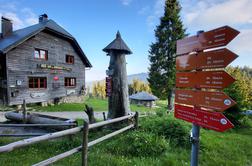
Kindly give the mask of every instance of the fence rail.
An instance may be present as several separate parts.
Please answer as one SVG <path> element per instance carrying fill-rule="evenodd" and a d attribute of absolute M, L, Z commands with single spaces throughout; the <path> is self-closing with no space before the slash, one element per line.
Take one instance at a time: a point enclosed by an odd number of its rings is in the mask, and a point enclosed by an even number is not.
<path fill-rule="evenodd" d="M 31 138 L 25 139 L 15 142 L 2 146 L 0 146 L 0 153 L 13 151 L 15 149 L 23 147 L 40 142 L 65 136 L 68 135 L 72 135 L 78 133 L 82 131 L 83 133 L 83 141 L 82 145 L 71 150 L 55 156 L 46 160 L 40 162 L 36 164 L 33 165 L 36 166 L 42 166 L 51 164 L 59 160 L 72 155 L 73 154 L 81 151 L 82 149 L 82 166 L 87 166 L 87 155 L 88 147 L 90 147 L 101 142 L 110 138 L 126 131 L 133 128 L 138 128 L 138 120 L 139 116 L 137 111 L 133 116 L 133 114 L 122 117 L 117 118 L 100 122 L 92 124 L 90 124 L 86 121 L 84 119 L 84 125 L 82 126 L 77 127 L 57 132 Z M 132 119 L 130 124 L 127 126 L 111 133 L 97 139 L 88 143 L 88 134 L 89 130 L 93 129 L 107 125 L 114 123 L 123 121 L 128 119 Z"/>
<path fill-rule="evenodd" d="M 55 126 L 77 126 L 77 124 L 75 123 L 61 123 L 57 124 L 0 124 L 0 127 L 40 127 Z"/>

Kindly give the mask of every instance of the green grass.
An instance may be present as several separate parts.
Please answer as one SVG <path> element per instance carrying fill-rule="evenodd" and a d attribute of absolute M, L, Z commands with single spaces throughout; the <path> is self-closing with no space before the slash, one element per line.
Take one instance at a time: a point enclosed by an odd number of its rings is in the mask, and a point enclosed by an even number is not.
<path fill-rule="evenodd" d="M 181 135 L 181 132 L 185 133 L 189 133 L 189 129 L 191 128 L 191 124 L 174 118 L 172 114 L 167 115 L 165 108 L 167 104 L 166 101 L 160 101 L 156 104 L 162 107 L 157 110 L 159 114 L 139 119 L 140 127 L 138 131 L 131 130 L 97 145 L 89 149 L 88 160 L 90 166 L 129 166 L 133 165 L 138 166 L 190 166 L 190 146 L 179 146 L 178 143 L 184 144 L 188 140 L 175 137 Z M 248 119 L 248 124 L 247 128 L 233 129 L 223 133 L 220 133 L 209 130 L 201 129 L 199 164 L 203 166 L 252 166 L 252 119 Z M 17 149 L 11 152 L 0 154 L 0 166 L 10 166 L 31 165 L 81 145 L 82 140 L 81 133 L 76 135 L 71 141 L 67 137 L 39 143 L 23 148 Z M 81 153 L 78 153 L 53 164 L 56 166 L 77 166 L 81 165 Z M 84 107 L 83 104 L 62 104 L 62 105 L 51 107 L 40 107 L 46 110 L 52 108 L 50 111 L 63 110 L 68 111 L 73 108 L 77 110 Z M 84 102 L 88 103 L 95 108 L 95 111 L 104 111 L 107 107 L 107 101 L 98 99 L 89 99 Z M 112 132 L 108 129 L 92 131 L 89 134 L 89 140 L 93 140 L 107 133 Z M 0 146 L 13 142 L 18 139 L 0 138 Z M 151 109 L 135 105 L 131 105 L 131 110 L 146 111 L 151 111 Z M 176 124 L 182 125 L 185 130 L 177 131 L 178 126 Z"/>
<path fill-rule="evenodd" d="M 161 154 L 157 155 L 148 155 L 148 150 L 144 149 L 153 147 L 155 151 L 157 142 L 153 141 L 157 137 L 163 141 L 164 137 L 157 135 L 150 141 L 147 139 L 143 145 L 143 143 L 139 144 L 137 142 L 138 138 L 131 137 L 141 132 L 144 137 L 149 138 L 149 134 L 154 135 L 149 132 L 145 131 L 145 127 L 140 128 L 139 131 L 132 130 L 122 134 L 104 142 L 94 146 L 89 149 L 88 160 L 90 166 L 129 166 L 133 165 L 140 166 L 179 166 L 190 165 L 190 147 L 185 147 L 173 146 L 171 143 L 173 139 L 164 139 L 167 143 L 166 150 Z M 252 127 L 235 130 L 231 130 L 227 132 L 221 133 L 203 129 L 201 129 L 201 148 L 199 156 L 200 161 L 199 162 L 201 166 L 248 166 L 252 165 Z M 9 166 L 30 165 L 71 149 L 80 145 L 81 143 L 81 134 L 77 134 L 71 142 L 68 138 L 63 138 L 40 143 L 6 153 L 0 154 L 0 165 Z M 61 166 L 77 166 L 81 164 L 81 153 L 77 153 L 52 165 Z M 101 131 L 91 132 L 89 136 L 90 139 L 94 139 L 110 131 Z M 15 141 L 5 138 L 0 138 L 0 145 L 4 145 L 13 141 Z M 147 153 L 142 155 L 136 153 L 128 154 L 130 150 L 119 150 L 122 149 L 138 148 L 137 153 Z M 140 120 L 140 124 L 143 126 L 148 122 L 149 117 Z M 171 122 L 174 120 L 173 115 L 170 114 L 168 118 Z M 191 127 L 190 123 L 182 122 L 182 124 Z M 155 120 L 155 116 L 151 118 Z"/>
<path fill-rule="evenodd" d="M 70 111 L 83 111 L 85 107 L 85 103 L 86 104 L 92 107 L 93 107 L 94 111 L 101 112 L 107 111 L 108 109 L 108 103 L 107 99 L 102 99 L 88 98 L 82 103 L 65 103 L 57 105 L 44 107 L 39 106 L 35 105 L 31 105 L 30 107 L 31 109 L 35 109 L 36 111 L 47 112 L 53 112 Z M 146 107 L 133 104 L 131 104 L 131 110 L 134 111 L 144 112 L 151 111 L 155 110 L 155 108 L 151 109 Z"/>

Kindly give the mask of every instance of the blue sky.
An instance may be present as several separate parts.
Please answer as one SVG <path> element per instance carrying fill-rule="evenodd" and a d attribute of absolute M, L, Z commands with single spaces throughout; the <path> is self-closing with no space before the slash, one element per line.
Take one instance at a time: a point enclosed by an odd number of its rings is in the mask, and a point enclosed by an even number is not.
<path fill-rule="evenodd" d="M 72 34 L 77 40 L 91 62 L 93 66 L 92 70 L 87 71 L 87 81 L 96 80 L 102 80 L 105 76 L 105 71 L 108 67 L 109 59 L 102 50 L 105 46 L 111 42 L 115 37 L 117 30 L 120 30 L 122 37 L 134 53 L 131 55 L 127 55 L 127 70 L 128 74 L 147 72 L 149 64 L 148 55 L 149 45 L 155 41 L 154 32 L 155 26 L 159 24 L 159 18 L 163 15 L 164 5 L 164 0 L 80 0 L 17 0 L 0 0 L 0 16 L 3 15 L 12 19 L 14 24 L 15 29 L 21 28 L 38 23 L 38 15 L 45 13 L 52 19 Z M 240 35 L 228 45 L 228 48 L 237 53 L 240 57 L 235 60 L 231 65 L 238 66 L 242 66 L 246 65 L 252 67 L 252 0 L 179 0 L 182 7 L 181 16 L 184 25 L 187 29 L 187 33 L 194 34 L 201 29 L 206 31 L 224 25 L 229 25 L 241 31 Z"/>

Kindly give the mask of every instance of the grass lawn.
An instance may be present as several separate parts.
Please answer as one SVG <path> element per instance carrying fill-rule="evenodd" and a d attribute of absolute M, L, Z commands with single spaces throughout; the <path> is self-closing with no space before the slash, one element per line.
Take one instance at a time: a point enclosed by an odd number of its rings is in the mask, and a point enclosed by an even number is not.
<path fill-rule="evenodd" d="M 90 166 L 129 166 L 133 165 L 140 166 L 190 166 L 190 152 L 191 150 L 188 137 L 191 124 L 174 118 L 172 114 L 166 114 L 166 101 L 159 101 L 156 105 L 163 107 L 158 109 L 159 114 L 139 119 L 140 126 L 139 130 L 132 130 L 112 138 L 89 149 L 88 160 Z M 233 129 L 223 133 L 219 133 L 211 130 L 201 129 L 200 151 L 199 164 L 202 166 L 252 166 L 252 119 L 248 119 L 248 124 L 246 128 L 237 129 Z M 75 135 L 72 141 L 67 137 L 57 139 L 43 142 L 19 149 L 6 153 L 0 154 L 0 166 L 26 166 L 31 165 L 64 152 L 80 145 L 82 140 L 81 133 Z M 58 106 L 46 107 L 38 107 L 43 111 L 47 110 L 52 111 L 77 111 L 83 109 L 83 104 L 63 104 Z M 81 165 L 81 153 L 77 153 L 54 164 L 56 166 L 77 166 Z M 107 109 L 107 100 L 89 99 L 84 102 L 94 107 L 95 111 L 103 111 Z M 107 130 L 90 131 L 89 136 L 89 141 L 111 131 Z M 19 139 L 0 138 L 0 147 Z M 131 109 L 135 111 L 151 111 L 148 108 L 131 105 Z M 188 146 L 181 146 L 183 144 Z"/>
<path fill-rule="evenodd" d="M 171 144 L 174 140 L 165 139 L 167 144 L 166 149 L 159 155 L 149 155 L 148 152 L 156 150 L 157 146 L 154 144 L 149 145 L 152 142 L 145 141 L 144 144 L 136 144 L 140 138 L 136 138 L 133 142 L 127 142 L 131 140 L 123 139 L 128 136 L 137 133 L 138 131 L 131 130 L 104 142 L 94 146 L 89 150 L 88 159 L 90 166 L 129 166 L 133 165 L 140 166 L 179 166 L 190 165 L 190 147 L 176 147 Z M 199 162 L 201 166 L 248 166 L 252 165 L 252 127 L 220 133 L 208 130 L 201 129 L 201 141 L 200 160 Z M 80 145 L 81 143 L 81 135 L 77 134 L 71 142 L 68 138 L 62 138 L 33 145 L 6 153 L 0 155 L 0 165 L 11 166 L 30 165 L 71 149 Z M 56 166 L 77 166 L 81 164 L 81 153 L 79 153 L 62 160 L 54 164 Z M 139 149 L 134 147 L 139 153 L 135 153 L 133 155 L 117 148 L 126 149 L 134 145 L 135 146 L 139 146 Z M 91 140 L 100 135 L 105 133 L 101 130 L 98 134 L 93 132 L 92 131 L 89 136 Z M 5 138 L 0 138 L 0 145 L 4 145 L 13 141 L 15 141 Z M 140 119 L 140 124 L 144 125 L 148 120 L 149 117 Z M 154 148 L 146 152 L 143 146 L 149 146 Z M 144 127 L 138 130 L 148 135 L 150 133 L 144 131 Z M 168 119 L 175 120 L 172 114 L 164 116 L 169 116 Z M 165 138 L 156 136 L 155 139 L 163 139 Z M 186 126 L 190 127 L 190 124 L 182 122 Z M 154 118 L 157 116 L 153 116 L 152 119 Z"/>
<path fill-rule="evenodd" d="M 35 109 L 36 111 L 49 112 L 53 112 L 70 111 L 83 111 L 85 107 L 85 103 L 86 104 L 92 107 L 93 107 L 94 111 L 101 112 L 107 111 L 108 109 L 108 103 L 107 99 L 102 99 L 88 98 L 86 99 L 85 99 L 84 103 L 67 103 L 51 106 L 43 107 L 34 105 L 30 106 L 31 109 Z M 136 111 L 143 112 L 155 110 L 155 108 L 151 109 L 143 106 L 140 106 L 133 104 L 130 106 L 132 111 Z"/>

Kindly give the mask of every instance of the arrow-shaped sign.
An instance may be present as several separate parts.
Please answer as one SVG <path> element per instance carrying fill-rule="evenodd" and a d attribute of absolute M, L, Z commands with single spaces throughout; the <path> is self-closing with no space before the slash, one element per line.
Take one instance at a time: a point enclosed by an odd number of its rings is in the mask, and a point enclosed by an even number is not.
<path fill-rule="evenodd" d="M 176 70 L 179 71 L 190 70 L 205 69 L 220 68 L 224 68 L 229 64 L 235 59 L 238 57 L 236 54 L 225 48 L 222 49 L 221 49 L 205 52 L 201 52 L 193 54 L 187 54 L 182 56 L 178 56 L 176 59 Z"/>
<path fill-rule="evenodd" d="M 182 72 L 176 73 L 176 87 L 200 88 L 215 89 L 223 89 L 227 87 L 235 81 L 235 79 L 229 75 L 229 74 L 224 71 L 202 71 L 200 72 Z"/>
<path fill-rule="evenodd" d="M 199 36 L 194 36 L 182 39 L 177 41 L 177 55 L 180 55 L 188 53 L 195 51 L 203 51 L 201 50 L 212 48 L 224 46 L 226 45 L 239 34 L 239 31 L 236 30 L 228 26 L 224 26 L 207 32 L 204 32 L 198 35 Z"/>
<path fill-rule="evenodd" d="M 229 96 L 228 97 L 225 93 L 221 92 L 200 91 L 198 90 L 195 91 L 191 90 L 181 90 L 177 89 L 175 93 L 175 102 L 177 103 L 201 107 L 214 111 L 218 111 L 222 112 L 236 104 L 235 100 L 234 102 Z"/>
<path fill-rule="evenodd" d="M 175 117 L 181 119 L 198 125 L 209 129 L 221 132 L 226 131 L 226 130 L 234 127 L 234 126 L 222 113 L 216 112 L 211 112 L 205 111 L 191 107 L 175 104 L 175 114 L 174 112 Z"/>

